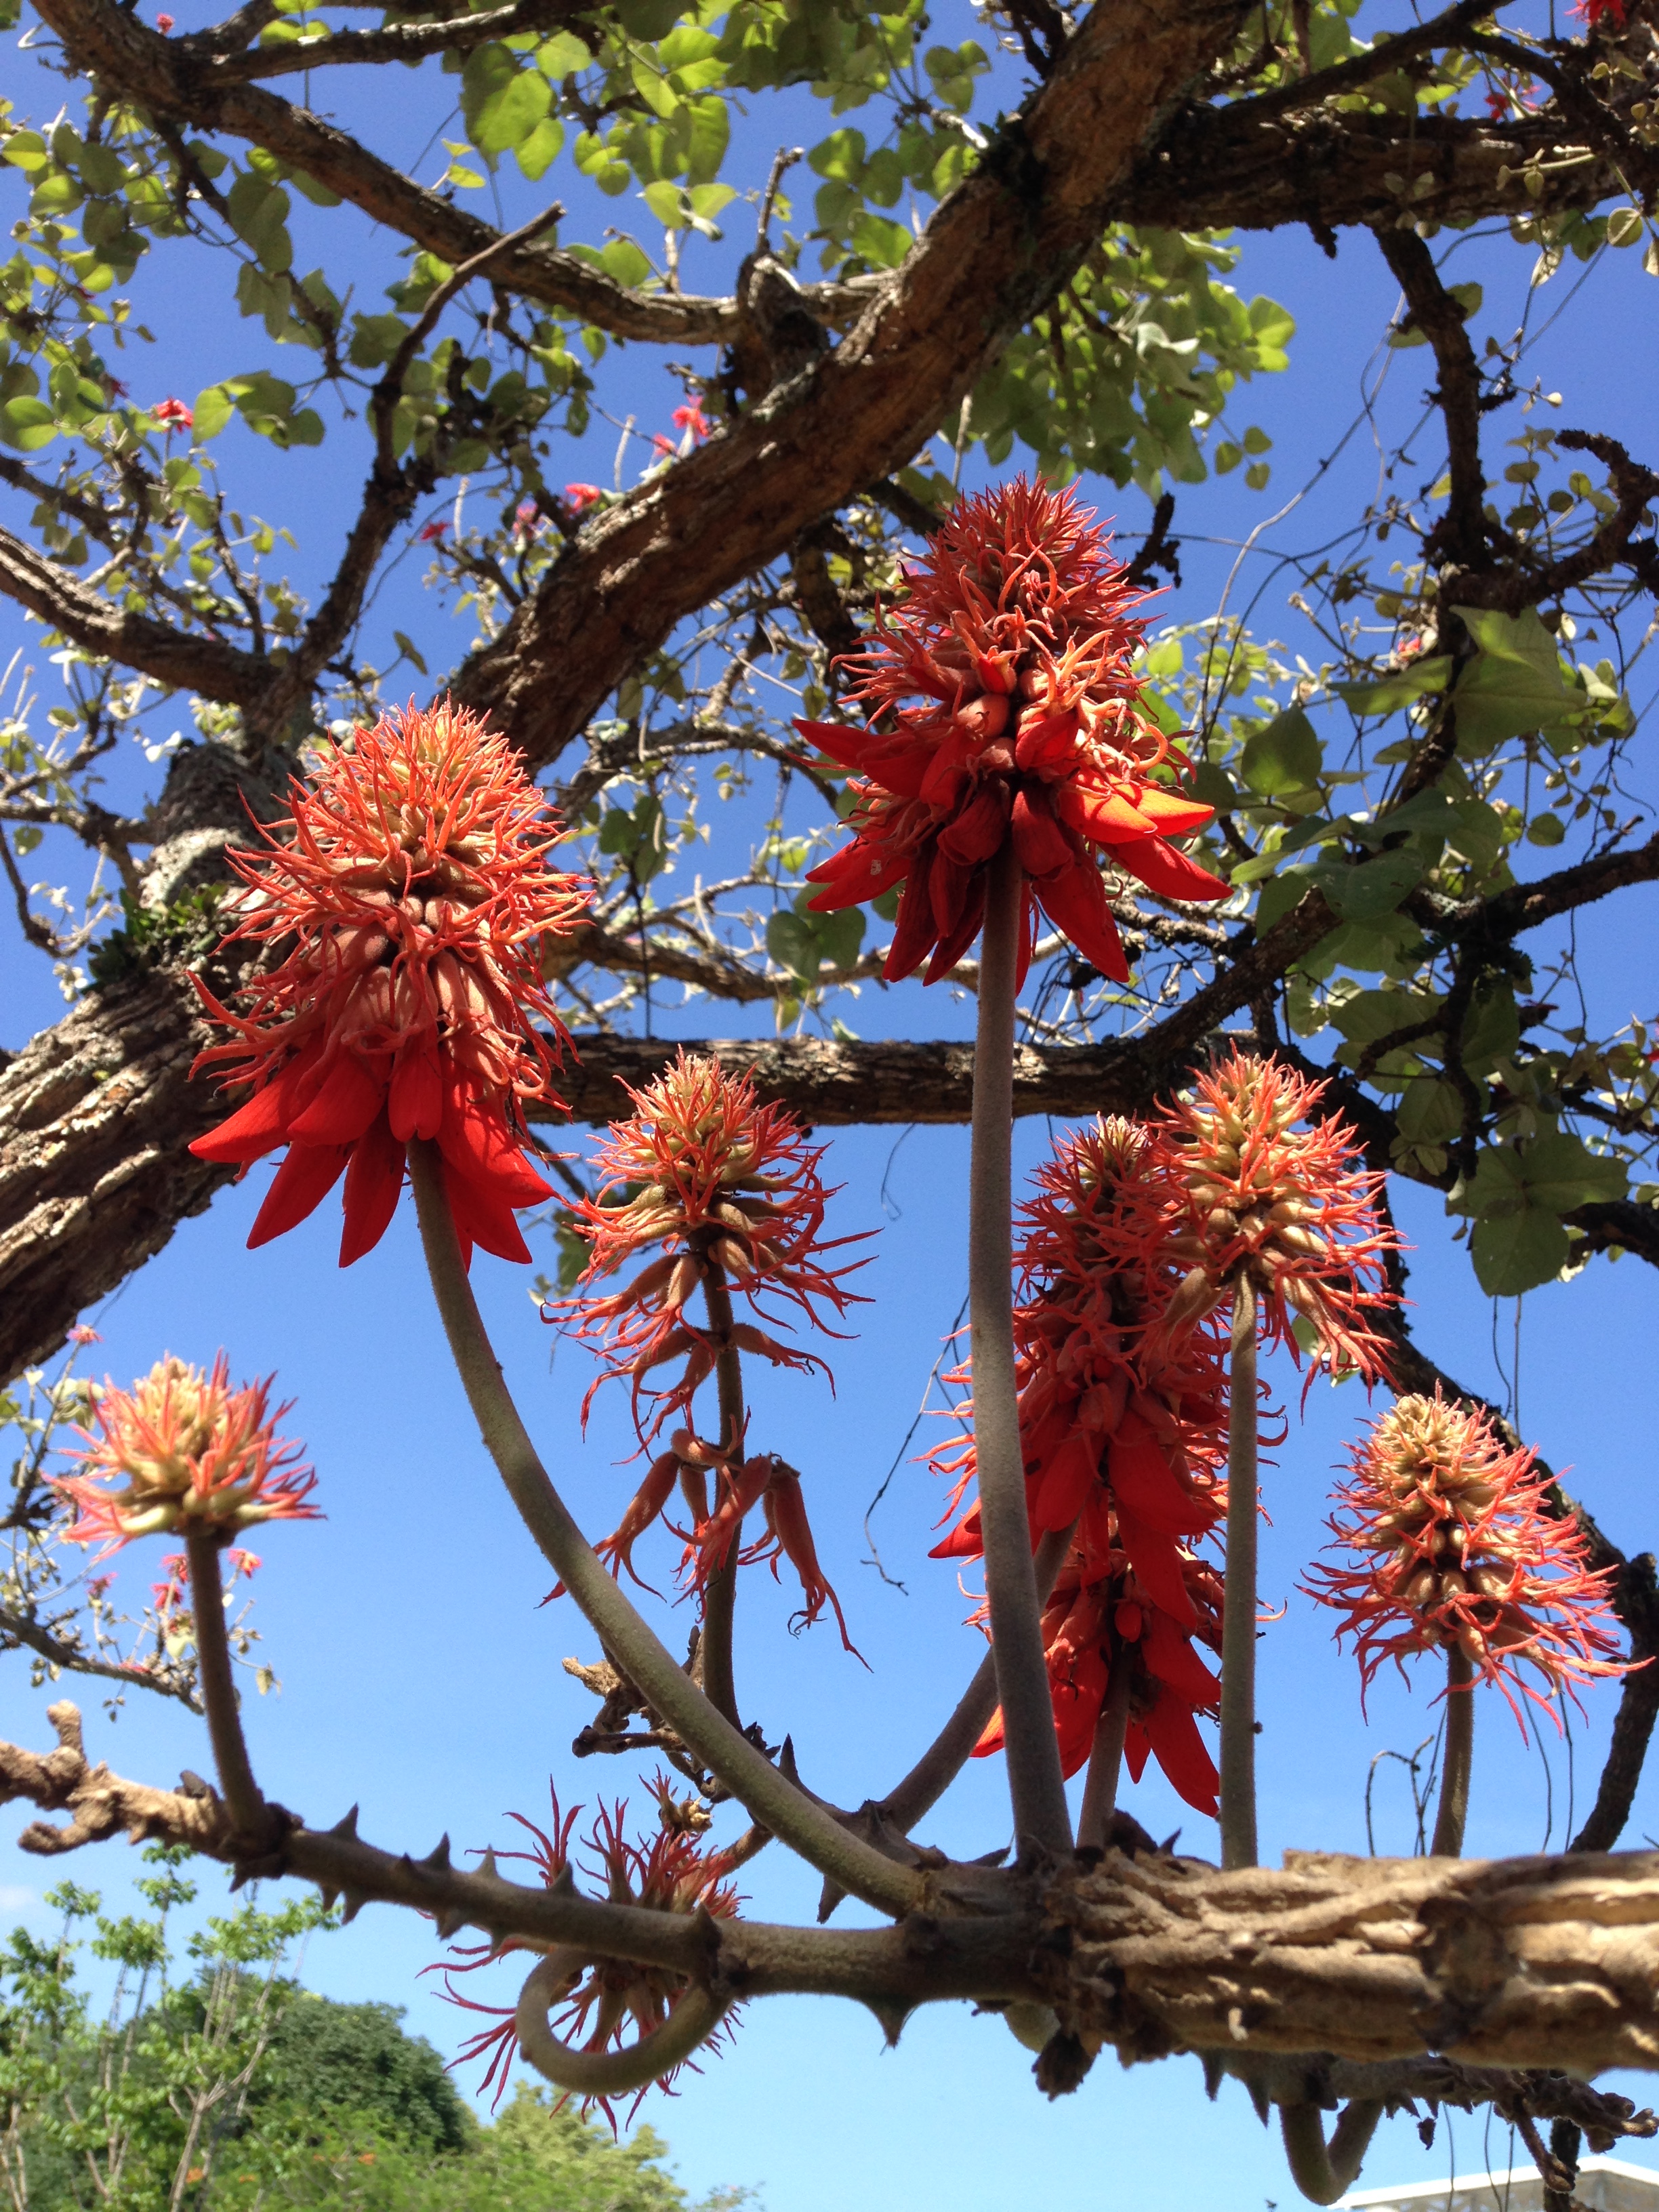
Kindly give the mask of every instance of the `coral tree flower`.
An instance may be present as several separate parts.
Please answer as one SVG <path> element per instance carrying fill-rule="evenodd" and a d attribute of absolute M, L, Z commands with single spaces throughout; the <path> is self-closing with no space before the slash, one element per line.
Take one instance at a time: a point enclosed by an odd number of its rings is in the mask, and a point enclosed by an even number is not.
<path fill-rule="evenodd" d="M 393 714 L 333 750 L 309 784 L 291 787 L 292 812 L 259 852 L 229 855 L 246 884 L 230 939 L 293 945 L 279 964 L 251 977 L 246 1015 L 228 1012 L 196 978 L 208 1010 L 236 1036 L 201 1054 L 196 1068 L 218 1067 L 253 1095 L 190 1149 L 207 1159 L 246 1164 L 284 1142 L 289 1147 L 248 1237 L 255 1247 L 298 1224 L 345 1174 L 343 1267 L 377 1243 L 397 1206 L 410 1139 L 436 1139 L 464 1255 L 477 1244 L 506 1260 L 529 1260 L 514 1210 L 550 1198 L 552 1189 L 526 1157 L 526 1105 L 557 1100 L 550 1079 L 568 1041 L 541 977 L 543 940 L 570 931 L 585 908 L 582 880 L 547 866 L 562 825 L 507 747 L 476 715 L 444 702 L 430 711 Z"/>
<path fill-rule="evenodd" d="M 158 1533 L 210 1535 L 222 1540 L 264 1521 L 320 1517 L 307 1500 L 316 1480 L 309 1468 L 297 1463 L 303 1446 L 277 1438 L 276 1425 L 290 1408 L 268 1409 L 272 1379 L 232 1389 L 222 1351 L 208 1374 L 168 1354 L 127 1392 L 110 1384 L 98 1394 L 94 1410 L 98 1432 L 82 1429 L 89 1448 L 78 1455 L 85 1472 L 55 1486 L 78 1508 L 78 1518 L 67 1533 L 71 1541 L 104 1545 L 103 1557 L 135 1538 Z"/>
<path fill-rule="evenodd" d="M 1218 1778 L 1193 1717 L 1214 1707 L 1216 1680 L 1193 1649 L 1193 1638 L 1216 1644 L 1219 1582 L 1192 1551 L 1222 1520 L 1227 1411 L 1225 1342 L 1208 1321 L 1172 1336 L 1163 1325 L 1182 1273 L 1157 1237 L 1166 1160 L 1140 1127 L 1113 1116 L 1066 1138 L 1037 1176 L 1037 1195 L 1021 1209 L 1014 1322 L 1019 1420 L 1033 1547 L 1047 1532 L 1073 1530 L 1072 1546 L 1044 1613 L 1044 1633 L 1064 1771 L 1073 1773 L 1086 1758 L 1115 1665 L 1132 1669 L 1126 1755 L 1137 1779 L 1150 1749 L 1187 1802 L 1213 1813 Z M 982 1548 L 976 1504 L 933 1553 L 934 1557 L 979 1557 Z M 958 1476 L 952 1510 L 975 1475 L 972 1438 L 935 1455 L 935 1465 Z M 1003 1741 L 998 1715 L 976 1747 L 982 1756 Z"/>
<path fill-rule="evenodd" d="M 1228 888 L 1169 842 L 1207 823 L 1214 811 L 1154 776 L 1179 758 L 1140 702 L 1141 684 L 1129 665 L 1145 635 L 1127 571 L 1073 495 L 1022 480 L 958 503 L 908 580 L 909 596 L 895 611 L 878 613 L 875 638 L 845 663 L 854 677 L 848 696 L 871 713 L 868 726 L 799 721 L 797 727 L 841 766 L 854 771 L 852 842 L 811 872 L 819 911 L 851 907 L 904 884 L 884 976 L 897 981 L 929 959 L 927 981 L 945 975 L 964 954 L 982 921 L 988 864 L 1011 839 L 1024 873 L 1023 962 L 1034 939 L 1033 902 L 1103 975 L 1124 981 L 1129 974 L 1093 848 L 1158 896 L 1186 901 L 1220 898 Z"/>
<path fill-rule="evenodd" d="M 673 1413 L 690 1419 L 693 1401 L 726 1349 L 753 1352 L 793 1370 L 825 1367 L 822 1358 L 772 1334 L 781 1323 L 771 1306 L 781 1302 L 830 1334 L 820 1305 L 842 1317 L 858 1298 L 843 1280 L 863 1261 L 826 1267 L 828 1255 L 864 1238 L 821 1236 L 829 1197 L 818 1170 L 823 1155 L 786 1109 L 760 1102 L 749 1079 L 727 1075 L 714 1060 L 681 1054 L 672 1068 L 632 1097 L 635 1114 L 611 1127 L 595 1157 L 599 1195 L 572 1206 L 572 1226 L 592 1245 L 592 1257 L 576 1293 L 556 1311 L 576 1337 L 595 1342 L 605 1364 L 584 1400 L 584 1422 L 598 1389 L 614 1376 L 629 1376 L 641 1435 L 655 1437 Z M 655 1457 L 617 1528 L 597 1547 L 615 1572 L 634 1577 L 633 1547 L 680 1492 L 692 1519 L 680 1568 L 698 1592 L 729 1556 L 750 1510 L 763 1507 L 766 1534 L 738 1553 L 740 1563 L 787 1556 L 802 1582 L 805 1625 L 830 1604 L 848 1641 L 839 1605 L 818 1565 L 797 1473 L 774 1454 L 747 1455 L 741 1433 L 705 1442 L 688 1425 L 672 1431 L 668 1449 Z M 656 1255 L 622 1290 L 603 1297 L 588 1289 L 650 1251 Z M 684 1360 L 678 1378 L 659 1390 L 646 1379 L 658 1368 Z M 730 1294 L 737 1289 L 758 1320 L 731 1319 Z M 641 1397 L 656 1401 L 648 1425 L 641 1418 Z M 701 1289 L 708 1312 L 701 1317 L 690 1304 Z"/>
<path fill-rule="evenodd" d="M 702 1847 L 696 1832 L 708 1822 L 694 1802 L 677 1802 L 668 1778 L 659 1773 L 650 1786 L 658 1808 L 659 1832 L 633 1840 L 625 1832 L 626 1803 L 600 1808 L 586 1843 L 592 1857 L 578 1863 L 610 1902 L 664 1912 L 732 1917 L 742 1901 L 731 1882 L 735 1866 L 729 1852 Z M 559 2039 L 586 2052 L 600 2053 L 623 2044 L 630 2027 L 641 2038 L 663 2026 L 690 1983 L 669 1969 L 614 1959 L 573 1967 L 562 2008 L 550 2021 Z M 498 2024 L 480 2031 L 461 2049 L 460 2061 L 489 2058 L 482 2085 L 500 2102 L 518 2052 L 514 2008 L 484 2005 L 455 1990 L 451 1974 L 475 1971 L 521 1944 L 454 1946 L 457 1964 L 445 1973 L 449 1999 L 473 2011 L 490 2014 Z M 534 1864 L 548 1888 L 568 1887 L 574 1878 L 570 1838 L 581 1807 L 562 1813 L 556 1790 L 551 1792 L 551 1833 L 516 1814 L 509 1815 L 534 1838 L 531 1850 L 499 1855 Z M 702 2047 L 713 2051 L 730 2038 L 730 2014 Z M 581 2100 L 582 2111 L 598 2104 L 615 2126 L 611 2106 L 603 2096 Z M 668 2092 L 682 2068 L 677 2065 L 654 2085 Z"/>
<path fill-rule="evenodd" d="M 1498 1685 L 1525 1728 L 1516 1689 L 1555 1714 L 1553 1699 L 1594 1678 L 1625 1674 L 1630 1665 L 1618 1661 L 1607 1600 L 1613 1571 L 1588 1569 L 1584 1531 L 1547 1510 L 1544 1501 L 1550 1483 L 1536 1472 L 1531 1448 L 1506 1450 L 1485 1414 L 1445 1401 L 1437 1389 L 1435 1397 L 1402 1396 L 1352 1451 L 1349 1480 L 1336 1491 L 1331 1548 L 1349 1555 L 1340 1565 L 1316 1564 L 1308 1593 L 1344 1613 L 1336 1635 L 1353 1638 L 1364 1690 L 1388 1658 L 1401 1668 L 1410 1655 L 1457 1647 L 1480 1678 Z M 1523 1666 L 1544 1679 L 1542 1695 L 1521 1670 Z"/>
<path fill-rule="evenodd" d="M 1395 1303 L 1384 1263 L 1399 1242 L 1377 1212 L 1382 1177 L 1358 1168 L 1360 1144 L 1349 1125 L 1336 1117 L 1313 1118 L 1327 1086 L 1304 1079 L 1279 1062 L 1235 1050 L 1230 1059 L 1204 1074 L 1152 1127 L 1163 1161 L 1162 1193 L 1147 1227 L 1188 1272 L 1163 1325 L 1176 1331 L 1223 1304 L 1239 1275 L 1248 1273 L 1260 1296 L 1262 1334 L 1301 1358 L 1293 1321 L 1301 1316 L 1312 1331 L 1317 1357 L 1334 1368 L 1352 1368 L 1369 1382 L 1385 1373 L 1389 1346 L 1366 1322 L 1366 1311 Z"/>
<path fill-rule="evenodd" d="M 594 1158 L 599 1194 L 571 1207 L 571 1226 L 592 1246 L 592 1256 L 574 1296 L 558 1309 L 576 1337 L 600 1343 L 606 1364 L 584 1401 L 584 1418 L 599 1385 L 619 1374 L 631 1376 L 636 1401 L 653 1370 L 683 1358 L 686 1364 L 678 1381 L 659 1391 L 651 1433 L 674 1411 L 687 1410 L 726 1341 L 792 1369 L 823 1367 L 822 1359 L 769 1334 L 781 1324 L 766 1303 L 781 1301 L 822 1329 L 821 1303 L 842 1316 L 855 1297 L 842 1283 L 855 1265 L 826 1268 L 823 1255 L 862 1238 L 822 1239 L 828 1192 L 818 1172 L 825 1148 L 811 1146 L 800 1125 L 783 1107 L 760 1102 L 751 1081 L 682 1049 L 672 1068 L 639 1091 L 624 1085 L 635 1107 L 629 1118 L 611 1124 Z M 688 1307 L 695 1292 L 713 1285 L 717 1296 L 733 1287 L 767 1327 L 699 1321 Z M 651 1249 L 658 1255 L 620 1291 L 601 1297 L 592 1287 Z M 727 1456 L 741 1450 L 741 1438 L 722 1437 L 719 1449 Z"/>

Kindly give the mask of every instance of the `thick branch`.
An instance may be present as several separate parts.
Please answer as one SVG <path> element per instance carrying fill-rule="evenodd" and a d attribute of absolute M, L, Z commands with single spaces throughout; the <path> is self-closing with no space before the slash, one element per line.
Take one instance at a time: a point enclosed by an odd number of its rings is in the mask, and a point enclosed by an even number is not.
<path fill-rule="evenodd" d="M 1132 2059 L 1187 2050 L 1216 2052 L 1228 2071 L 1260 2055 L 1273 2093 L 1305 2104 L 1328 2095 L 1431 2094 L 1440 2078 L 1449 2098 L 1500 2093 L 1468 2067 L 1537 2068 L 1590 2074 L 1613 2065 L 1659 2068 L 1659 1854 L 1589 1855 L 1482 1863 L 1293 1855 L 1285 1869 L 1222 1874 L 1193 1861 L 1119 1856 L 1039 1881 L 933 1860 L 924 1905 L 890 1929 L 796 1929 L 648 1912 L 500 1881 L 491 1858 L 474 1875 L 451 1867 L 447 1838 L 422 1862 L 377 1850 L 356 1837 L 355 1814 L 324 1834 L 290 1817 L 280 1849 L 255 1863 L 240 1856 L 224 1806 L 198 1782 L 174 1793 L 129 1782 L 86 1761 L 76 1708 L 52 1708 L 60 1747 L 45 1756 L 0 1743 L 0 1796 L 71 1815 L 66 1827 L 40 1820 L 23 1832 L 23 1848 L 50 1856 L 118 1832 L 176 1840 L 251 1874 L 292 1873 L 347 1897 L 349 1910 L 376 1897 L 432 1915 L 444 1936 L 469 1923 L 492 1935 L 672 1966 L 729 2002 L 787 1990 L 837 1995 L 869 2003 L 895 2034 L 912 2006 L 944 1998 L 1049 2002 L 1073 2049 L 1073 2080 L 1106 2043 Z M 1526 2097 L 1534 2078 L 1507 2075 L 1501 2094 Z M 1271 2063 L 1281 2052 L 1300 2062 L 1295 2076 Z M 1557 2082 L 1581 2105 L 1590 2091 Z"/>
<path fill-rule="evenodd" d="M 229 55 L 215 55 L 211 80 L 217 84 L 310 71 L 327 66 L 410 62 L 440 53 L 467 53 L 483 44 L 528 31 L 544 31 L 567 26 L 580 28 L 592 15 L 591 0 L 514 0 L 514 4 L 439 22 L 404 22 L 368 31 L 342 30 L 319 39 L 263 46 Z M 180 41 L 187 53 L 194 50 L 194 40 Z"/>
<path fill-rule="evenodd" d="M 264 659 L 207 636 L 174 629 L 151 617 L 125 611 L 110 595 L 89 588 L 76 577 L 5 530 L 0 528 L 0 590 L 86 650 L 149 674 L 167 686 L 193 690 L 211 700 L 253 708 L 270 684 L 272 671 Z"/>

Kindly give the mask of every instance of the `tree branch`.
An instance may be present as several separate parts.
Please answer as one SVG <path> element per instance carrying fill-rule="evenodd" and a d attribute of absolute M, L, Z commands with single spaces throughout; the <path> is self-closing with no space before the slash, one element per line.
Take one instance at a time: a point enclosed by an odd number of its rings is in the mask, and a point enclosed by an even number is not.
<path fill-rule="evenodd" d="M 267 660 L 215 639 L 174 629 L 148 616 L 125 611 L 112 597 L 93 589 L 6 530 L 0 528 L 0 590 L 67 637 L 93 653 L 146 673 L 168 687 L 194 690 L 207 698 L 252 709 L 271 683 L 272 671 Z"/>
<path fill-rule="evenodd" d="M 408 62 L 441 53 L 467 54 L 481 45 L 524 32 L 571 27 L 580 32 L 591 22 L 591 0 L 514 0 L 514 4 L 434 23 L 405 22 L 369 31 L 339 30 L 320 39 L 270 45 L 224 55 L 210 44 L 213 33 L 179 41 L 185 52 L 213 54 L 212 82 L 239 83 L 273 76 L 307 72 L 327 66 Z"/>

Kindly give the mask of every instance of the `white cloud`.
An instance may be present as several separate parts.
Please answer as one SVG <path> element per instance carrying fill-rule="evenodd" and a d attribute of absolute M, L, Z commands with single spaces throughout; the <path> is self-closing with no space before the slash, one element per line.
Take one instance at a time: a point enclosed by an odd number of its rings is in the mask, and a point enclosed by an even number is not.
<path fill-rule="evenodd" d="M 25 1911 L 37 1901 L 33 1891 L 27 1887 L 0 1885 L 0 1911 L 8 1912 Z"/>

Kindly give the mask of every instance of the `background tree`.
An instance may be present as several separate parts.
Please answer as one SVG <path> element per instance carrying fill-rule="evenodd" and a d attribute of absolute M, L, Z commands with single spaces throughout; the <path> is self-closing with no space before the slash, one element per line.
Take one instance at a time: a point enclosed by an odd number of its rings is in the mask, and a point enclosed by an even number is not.
<path fill-rule="evenodd" d="M 1436 264 L 1462 229 L 1501 218 L 1538 272 L 1648 239 L 1652 34 L 1639 8 L 1550 29 L 1487 9 L 1356 30 L 1340 9 L 1006 10 L 936 46 L 912 14 L 548 8 L 392 17 L 374 31 L 258 5 L 215 27 L 52 0 L 29 43 L 69 84 L 10 127 L 3 151 L 28 198 L 9 271 L 3 425 L 18 528 L 0 542 L 0 580 L 63 663 L 72 702 L 41 712 L 22 679 L 0 801 L 21 931 L 60 966 L 75 1006 L 0 1076 L 0 1255 L 9 1364 L 21 1370 L 223 1179 L 183 1149 L 217 1110 L 186 1069 L 204 1035 L 181 972 L 193 957 L 228 993 L 240 978 L 214 919 L 224 848 L 318 738 L 424 668 L 426 631 L 378 629 L 373 594 L 412 535 L 478 639 L 453 675 L 577 823 L 602 888 L 594 922 L 550 981 L 582 1045 L 574 1112 L 599 1119 L 664 1056 L 641 1029 L 670 990 L 775 1011 L 780 1036 L 718 1052 L 812 1119 L 964 1117 L 967 1056 L 945 1046 L 848 1034 L 890 916 L 819 916 L 799 884 L 830 836 L 842 778 L 792 736 L 789 711 L 834 714 L 844 653 L 961 484 L 1024 442 L 1052 477 L 1088 469 L 1161 497 L 1136 566 L 1145 580 L 1175 560 L 1167 483 L 1244 465 L 1266 483 L 1261 434 L 1229 418 L 1238 381 L 1280 361 L 1289 319 L 1227 291 L 1222 226 L 1369 231 L 1401 292 L 1392 342 L 1433 361 L 1435 430 L 1417 428 L 1341 544 L 1295 572 L 1309 652 L 1262 643 L 1227 612 L 1158 636 L 1145 665 L 1218 814 L 1203 854 L 1233 891 L 1218 910 L 1126 891 L 1115 903 L 1137 973 L 1127 990 L 1046 943 L 1026 1001 L 1016 1101 L 1024 1111 L 1146 1110 L 1230 1032 L 1325 1076 L 1375 1168 L 1445 1193 L 1484 1289 L 1512 1295 L 1609 1251 L 1653 1257 L 1649 1036 L 1577 1020 L 1571 917 L 1659 868 L 1625 783 L 1636 726 L 1626 683 L 1644 629 L 1655 477 L 1598 428 L 1548 428 L 1516 343 L 1470 342 L 1477 301 Z M 169 254 L 210 270 L 276 362 L 141 404 L 120 387 L 151 276 Z M 330 571 L 308 594 L 276 572 L 279 531 L 216 471 L 252 453 L 244 433 L 282 453 L 351 445 L 365 490 Z M 1617 1840 L 1659 1698 L 1652 1669 L 1632 1674 L 1585 1847 Z M 1649 1572 L 1584 1524 L 1639 1657 L 1658 1642 Z M 627 348 L 696 354 L 659 433 L 631 404 Z M 196 740 L 151 739 L 160 788 L 143 787 L 125 738 L 175 693 L 193 702 Z M 49 1666 L 97 1656 L 34 1599 L 14 1609 Z M 58 868 L 33 892 L 21 863 L 79 847 L 103 870 L 88 897 Z M 611 416 L 619 447 L 567 482 L 558 443 Z M 649 242 L 608 234 L 603 200 L 637 189 L 653 221 Z M 445 138 L 443 179 L 422 187 L 404 113 Z M 790 150 L 817 97 L 810 218 Z M 732 107 L 775 99 L 789 128 L 731 130 Z M 1517 430 L 1500 493 L 1488 444 L 1506 407 Z M 1433 1361 L 1402 1342 L 1395 1374 L 1431 1389 Z M 725 289 L 686 289 L 701 252 Z"/>

